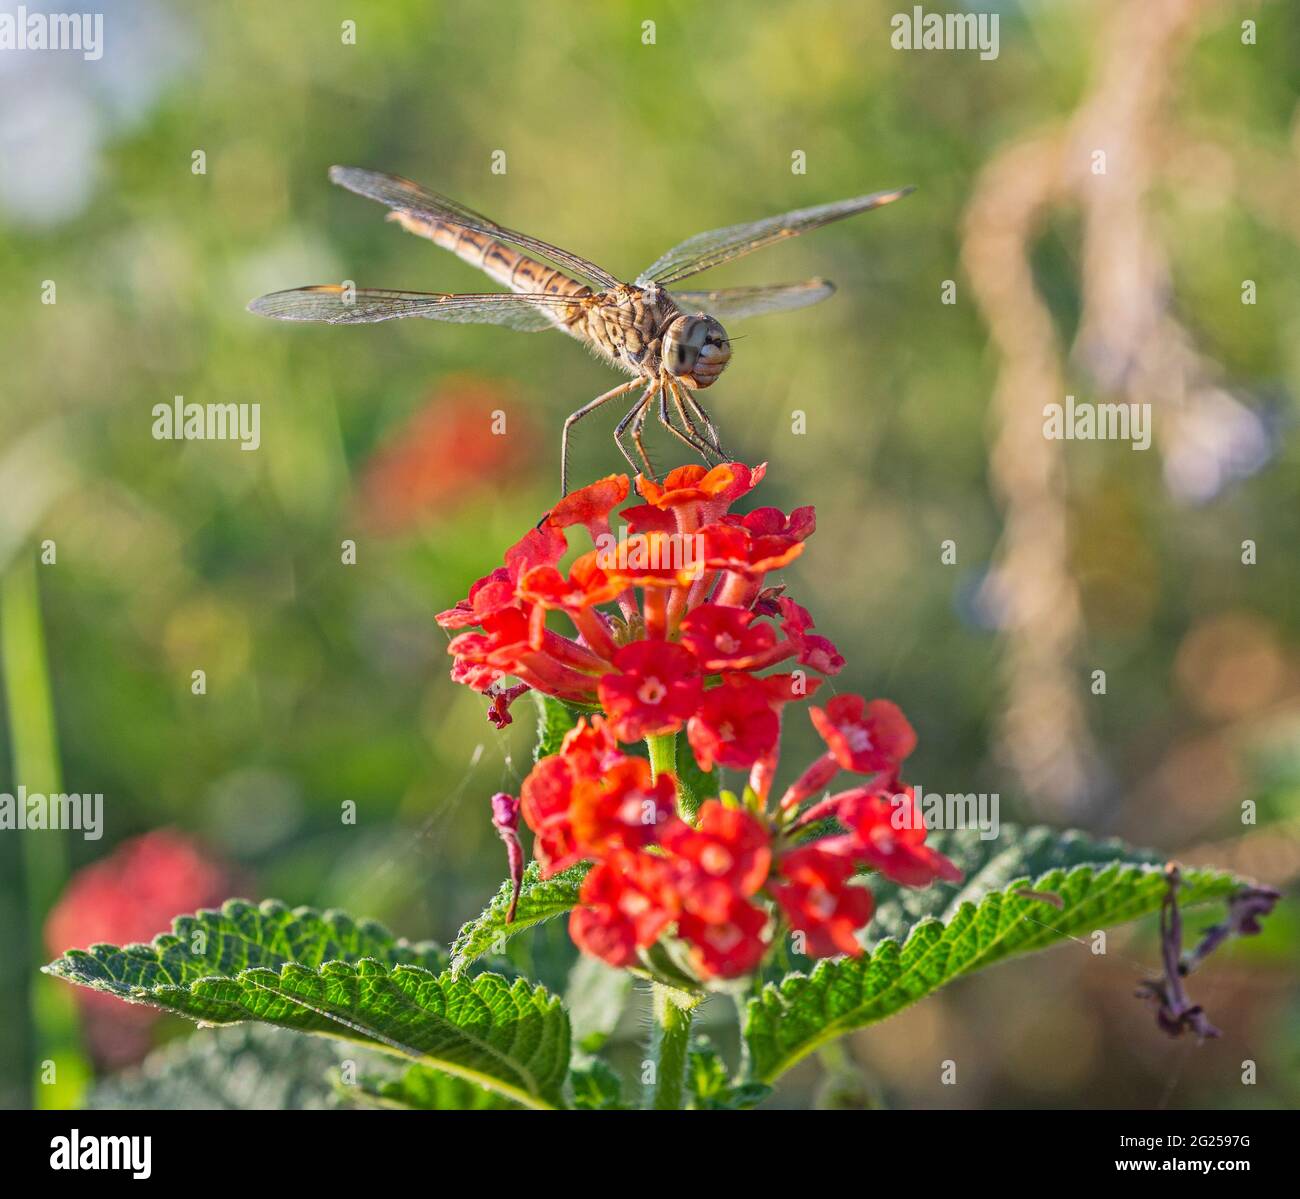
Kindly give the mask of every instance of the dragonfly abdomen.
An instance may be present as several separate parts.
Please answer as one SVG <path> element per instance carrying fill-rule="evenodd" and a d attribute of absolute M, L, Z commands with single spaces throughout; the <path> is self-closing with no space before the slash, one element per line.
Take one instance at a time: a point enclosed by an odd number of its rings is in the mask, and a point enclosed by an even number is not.
<path fill-rule="evenodd" d="M 591 294 L 591 289 L 557 269 L 530 257 L 487 235 L 452 223 L 432 221 L 404 211 L 395 211 L 388 216 L 408 231 L 426 238 L 482 271 L 495 281 L 518 293 L 542 293 L 554 295 L 572 295 L 577 299 Z M 582 310 L 576 306 L 572 309 L 555 309 L 556 322 L 567 328 L 580 317 Z"/>

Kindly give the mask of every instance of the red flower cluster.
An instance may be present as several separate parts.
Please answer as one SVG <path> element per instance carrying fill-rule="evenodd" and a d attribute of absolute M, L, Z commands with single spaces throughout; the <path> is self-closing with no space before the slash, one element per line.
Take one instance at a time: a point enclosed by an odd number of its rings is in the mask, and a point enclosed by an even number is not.
<path fill-rule="evenodd" d="M 686 466 L 670 472 L 662 484 L 639 477 L 635 484 L 643 502 L 623 509 L 617 534 L 610 516 L 630 495 L 627 476 L 610 476 L 568 496 L 505 555 L 505 564 L 474 584 L 465 600 L 436 618 L 444 628 L 462 630 L 450 643 L 454 678 L 491 697 L 490 719 L 508 724 L 510 702 L 528 688 L 605 712 L 609 734 L 624 743 L 685 729 L 700 765 L 756 768 L 775 751 L 781 706 L 816 689 L 803 670 L 763 676 L 755 673 L 789 660 L 827 675 L 840 671 L 844 663 L 831 641 L 812 633 L 809 612 L 783 595 L 783 587 L 765 587 L 765 576 L 799 557 L 816 524 L 811 506 L 786 515 L 774 508 L 761 508 L 742 516 L 729 514 L 730 505 L 756 487 L 766 470 L 733 463 L 716 467 Z M 569 547 L 566 529 L 585 526 L 595 547 L 560 569 Z M 572 637 L 547 627 L 552 612 L 568 620 Z"/>
<path fill-rule="evenodd" d="M 149 940 L 160 929 L 169 927 L 173 915 L 219 904 L 233 887 L 231 873 L 183 835 L 171 829 L 159 829 L 122 842 L 111 855 L 77 871 L 47 918 L 44 931 L 46 943 L 53 954 L 72 946 L 84 947 L 103 942 L 120 945 Z M 78 989 L 77 994 L 91 1051 L 100 1064 L 118 1067 L 141 1059 L 150 1047 L 150 1031 L 160 1012 L 152 1007 L 123 1004 L 105 993 Z"/>
<path fill-rule="evenodd" d="M 755 970 L 769 949 L 781 918 L 796 935 L 796 948 L 812 957 L 862 953 L 855 931 L 866 925 L 874 909 L 870 891 L 852 880 L 863 870 L 873 869 L 901 885 L 918 886 L 962 877 L 949 860 L 924 844 L 925 832 L 910 791 L 891 797 L 880 783 L 892 784 L 915 736 L 894 704 L 845 696 L 835 715 L 817 711 L 816 725 L 831 746 L 829 775 L 823 759 L 804 773 L 828 780 L 840 769 L 834 747 L 846 736 L 858 745 L 846 768 L 873 776 L 867 784 L 825 799 L 800 813 L 791 803 L 769 815 L 766 792 L 749 786 L 743 804 L 730 796 L 705 801 L 693 820 L 675 807 L 676 781 L 670 772 L 655 776 L 647 760 L 623 754 L 604 717 L 581 718 L 557 754 L 541 759 L 523 783 L 518 811 L 534 834 L 534 852 L 545 878 L 582 860 L 592 861 L 569 925 L 572 938 L 585 952 L 624 968 L 667 934 L 683 947 L 682 963 L 701 979 L 730 978 Z M 848 831 L 805 841 L 811 822 L 833 816 Z M 872 712 L 875 724 L 849 720 L 849 711 Z M 894 736 L 868 745 L 868 737 L 884 728 Z"/>
<path fill-rule="evenodd" d="M 493 797 L 494 823 L 509 848 L 516 886 L 522 872 L 515 825 L 522 816 L 545 877 L 583 861 L 592 863 L 571 918 L 570 935 L 583 950 L 620 968 L 642 963 L 653 945 L 701 980 L 740 976 L 758 968 L 782 925 L 795 934 L 795 949 L 815 957 L 862 952 L 857 935 L 873 914 L 873 895 L 856 878 L 869 869 L 908 887 L 961 877 L 951 862 L 925 844 L 925 828 L 898 776 L 917 739 L 896 705 L 845 694 L 810 712 L 826 749 L 770 809 L 784 706 L 816 689 L 803 671 L 759 673 L 784 661 L 832 675 L 844 665 L 833 643 L 813 633 L 810 614 L 764 578 L 797 558 L 815 527 L 813 509 L 728 511 L 761 480 L 765 469 L 733 464 L 675 469 L 661 484 L 638 477 L 639 504 L 621 510 L 624 525 L 616 537 L 610 515 L 630 494 L 626 476 L 611 476 L 569 496 L 506 554 L 504 565 L 472 586 L 468 598 L 437 618 L 445 628 L 464 630 L 452 639 L 453 677 L 492 697 L 493 721 L 507 724 L 509 702 L 529 687 L 600 713 L 582 717 L 556 753 L 539 761 L 523 783 L 517 808 L 509 795 Z M 749 772 L 742 799 L 723 791 L 693 812 L 679 804 L 677 780 L 620 746 L 682 732 L 703 771 L 719 767 Z M 585 525 L 596 548 L 559 567 L 569 548 L 565 529 Z M 862 786 L 815 800 L 841 769 L 867 776 Z M 551 612 L 568 618 L 572 637 L 547 627 Z"/>

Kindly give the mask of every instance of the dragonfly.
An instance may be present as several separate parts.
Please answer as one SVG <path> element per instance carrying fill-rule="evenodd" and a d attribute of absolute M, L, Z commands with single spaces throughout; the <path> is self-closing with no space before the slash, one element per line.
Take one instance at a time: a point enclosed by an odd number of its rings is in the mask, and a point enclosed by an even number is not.
<path fill-rule="evenodd" d="M 332 166 L 328 174 L 333 183 L 390 208 L 387 219 L 463 259 L 509 291 L 454 294 L 356 288 L 349 284 L 310 285 L 271 293 L 251 301 L 249 311 L 278 320 L 355 325 L 407 318 L 494 324 L 528 332 L 557 329 L 586 344 L 595 354 L 633 377 L 584 404 L 565 419 L 561 444 L 561 496 L 568 492 L 569 437 L 574 424 L 611 401 L 632 395 L 632 404 L 614 430 L 615 444 L 634 471 L 656 476 L 642 437 L 649 413 L 707 463 L 729 460 L 714 423 L 698 395 L 717 381 L 732 358 L 731 340 L 721 321 L 802 308 L 828 298 L 836 289 L 827 279 L 702 291 L 677 289 L 682 280 L 828 223 L 882 207 L 912 192 L 912 187 L 886 190 L 696 234 L 663 254 L 629 283 L 577 254 L 506 227 L 453 200 L 401 177 L 356 167 Z M 625 441 L 629 436 L 641 461 L 636 462 Z"/>

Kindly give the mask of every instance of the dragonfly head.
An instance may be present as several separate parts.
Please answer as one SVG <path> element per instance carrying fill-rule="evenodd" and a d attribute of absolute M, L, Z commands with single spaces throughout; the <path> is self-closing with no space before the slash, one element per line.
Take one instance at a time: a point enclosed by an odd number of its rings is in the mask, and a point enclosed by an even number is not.
<path fill-rule="evenodd" d="M 720 375 L 727 365 L 731 354 L 730 342 L 722 325 L 712 317 L 704 314 L 680 315 L 671 322 L 663 338 L 662 359 L 665 370 L 689 387 L 698 390 L 710 386 Z"/>

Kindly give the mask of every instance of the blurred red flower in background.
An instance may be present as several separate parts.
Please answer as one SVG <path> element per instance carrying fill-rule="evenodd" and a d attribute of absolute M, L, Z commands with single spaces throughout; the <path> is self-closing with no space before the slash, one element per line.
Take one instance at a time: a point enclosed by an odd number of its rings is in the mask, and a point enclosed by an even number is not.
<path fill-rule="evenodd" d="M 496 483 L 508 477 L 515 478 L 531 457 L 528 447 L 534 444 L 517 396 L 502 382 L 472 374 L 448 376 L 432 391 L 421 407 L 371 454 L 360 475 L 359 501 L 364 521 L 379 532 L 399 532 L 436 511 L 441 518 L 451 515 L 469 495 L 490 492 Z M 509 414 L 504 433 L 494 428 L 494 413 Z"/>
<path fill-rule="evenodd" d="M 76 872 L 46 920 L 44 935 L 50 953 L 57 955 L 69 947 L 85 948 L 96 943 L 126 944 L 151 940 L 157 933 L 168 930 L 175 915 L 218 905 L 231 893 L 232 873 L 202 852 L 194 842 L 173 829 L 159 829 L 121 843 L 111 855 Z M 100 1066 L 115 1068 L 140 1060 L 151 1046 L 150 1030 L 160 1013 L 149 1007 L 123 1003 L 110 995 L 78 989 L 77 996 L 84 1020 L 87 1047 Z"/>

